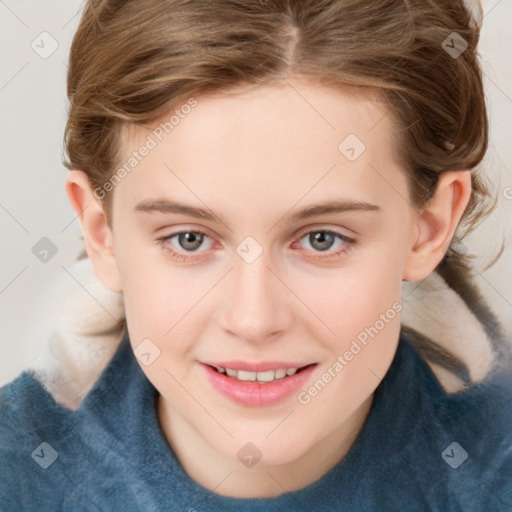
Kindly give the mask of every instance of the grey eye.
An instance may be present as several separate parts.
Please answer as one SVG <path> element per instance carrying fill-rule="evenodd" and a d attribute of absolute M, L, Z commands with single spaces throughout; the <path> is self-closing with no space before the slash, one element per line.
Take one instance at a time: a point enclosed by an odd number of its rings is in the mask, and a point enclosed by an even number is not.
<path fill-rule="evenodd" d="M 187 251 L 194 251 L 198 249 L 202 244 L 204 240 L 204 234 L 193 232 L 184 232 L 173 236 L 173 238 L 176 237 L 181 248 Z"/>
<path fill-rule="evenodd" d="M 315 249 L 319 251 L 325 251 L 330 249 L 333 245 L 335 241 L 336 236 L 328 232 L 322 231 L 313 232 L 308 235 L 308 240 L 311 246 Z"/>

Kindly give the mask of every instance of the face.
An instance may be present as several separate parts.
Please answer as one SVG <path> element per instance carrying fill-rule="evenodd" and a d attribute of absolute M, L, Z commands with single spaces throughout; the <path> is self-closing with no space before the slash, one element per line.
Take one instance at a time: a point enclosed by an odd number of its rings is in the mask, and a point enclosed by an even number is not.
<path fill-rule="evenodd" d="M 240 89 L 229 95 L 197 97 L 179 110 L 168 134 L 160 124 L 132 130 L 123 143 L 126 162 L 138 150 L 137 164 L 114 189 L 112 219 L 114 249 L 123 290 L 130 338 L 145 374 L 162 395 L 158 406 L 170 419 L 175 433 L 191 431 L 209 448 L 235 461 L 245 443 L 251 443 L 260 451 L 261 463 L 278 464 L 292 462 L 343 428 L 371 401 L 372 394 L 391 363 L 398 343 L 401 283 L 408 252 L 411 248 L 415 214 L 409 204 L 406 177 L 393 158 L 392 136 L 394 127 L 383 105 L 367 98 L 297 81 L 293 88 L 287 84 Z"/>

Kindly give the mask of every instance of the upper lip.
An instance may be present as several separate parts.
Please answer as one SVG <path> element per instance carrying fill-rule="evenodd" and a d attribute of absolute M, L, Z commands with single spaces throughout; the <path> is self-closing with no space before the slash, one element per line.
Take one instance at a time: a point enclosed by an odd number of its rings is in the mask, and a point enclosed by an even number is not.
<path fill-rule="evenodd" d="M 305 363 L 274 361 L 270 361 L 254 363 L 244 361 L 234 360 L 232 361 L 209 361 L 202 363 L 214 367 L 228 368 L 235 370 L 239 370 L 251 372 L 263 372 L 273 370 L 296 368 L 298 369 L 315 363 Z"/>

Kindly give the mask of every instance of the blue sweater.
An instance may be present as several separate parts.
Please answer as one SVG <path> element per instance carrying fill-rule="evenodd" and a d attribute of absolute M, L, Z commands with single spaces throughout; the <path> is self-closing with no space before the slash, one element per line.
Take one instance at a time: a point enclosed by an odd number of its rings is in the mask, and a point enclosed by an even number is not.
<path fill-rule="evenodd" d="M 274 498 L 246 499 L 222 497 L 199 485 L 187 475 L 166 442 L 158 424 L 155 405 L 158 393 L 145 376 L 135 359 L 126 333 L 114 356 L 77 411 L 73 412 L 57 404 L 30 372 L 25 372 L 0 390 L 0 509 L 5 512 L 156 511 L 210 512 L 215 511 L 323 511 L 491 511 L 512 511 L 512 377 L 505 372 L 496 373 L 482 384 L 458 394 L 445 394 L 427 364 L 402 336 L 391 367 L 377 389 L 373 408 L 358 438 L 346 457 L 319 481 L 303 489 Z"/>

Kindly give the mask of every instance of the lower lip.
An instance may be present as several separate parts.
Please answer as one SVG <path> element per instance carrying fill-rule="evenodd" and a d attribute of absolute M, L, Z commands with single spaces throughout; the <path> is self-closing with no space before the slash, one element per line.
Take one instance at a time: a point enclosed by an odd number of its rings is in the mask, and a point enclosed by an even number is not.
<path fill-rule="evenodd" d="M 235 378 L 229 377 L 218 372 L 208 365 L 202 364 L 206 371 L 211 384 L 221 393 L 239 404 L 250 407 L 261 407 L 276 404 L 284 400 L 294 393 L 298 391 L 314 370 L 316 364 L 310 366 L 294 375 L 285 377 L 271 382 L 261 383 L 250 381 L 241 381 Z"/>

